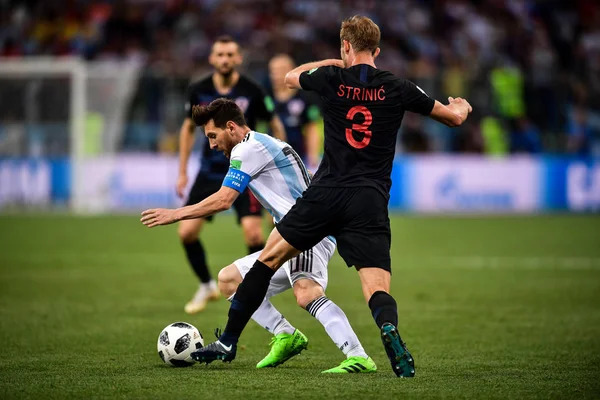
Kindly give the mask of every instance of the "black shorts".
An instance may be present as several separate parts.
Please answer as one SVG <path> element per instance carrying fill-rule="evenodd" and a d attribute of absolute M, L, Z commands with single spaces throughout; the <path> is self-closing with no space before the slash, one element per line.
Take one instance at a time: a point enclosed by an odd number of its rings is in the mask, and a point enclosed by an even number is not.
<path fill-rule="evenodd" d="M 390 249 L 391 241 L 391 233 L 388 212 L 388 200 L 379 190 L 370 187 L 340 188 L 310 186 L 277 225 L 277 229 L 284 239 L 297 249 L 304 251 L 314 246 L 326 236 L 333 236 L 337 241 L 338 251 L 348 266 L 365 267 L 377 267 L 391 271 Z"/>
<path fill-rule="evenodd" d="M 186 206 L 198 203 L 215 193 L 222 187 L 222 181 L 208 179 L 205 174 L 198 174 L 191 189 L 187 200 L 185 204 Z M 242 218 L 248 216 L 262 216 L 262 207 L 259 202 L 249 189 L 246 189 L 236 200 L 233 204 L 233 207 L 237 215 L 238 225 Z M 213 216 L 210 216 L 205 219 L 212 222 Z"/>

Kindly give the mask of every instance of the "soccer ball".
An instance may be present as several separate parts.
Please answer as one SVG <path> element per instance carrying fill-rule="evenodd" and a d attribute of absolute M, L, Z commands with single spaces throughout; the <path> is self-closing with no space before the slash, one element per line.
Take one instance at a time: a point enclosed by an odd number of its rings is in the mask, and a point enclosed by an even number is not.
<path fill-rule="evenodd" d="M 191 353 L 204 346 L 202 334 L 191 324 L 184 322 L 176 322 L 169 325 L 160 333 L 157 344 L 158 354 L 164 363 L 177 367 L 184 367 L 192 365 L 194 361 L 191 357 Z"/>

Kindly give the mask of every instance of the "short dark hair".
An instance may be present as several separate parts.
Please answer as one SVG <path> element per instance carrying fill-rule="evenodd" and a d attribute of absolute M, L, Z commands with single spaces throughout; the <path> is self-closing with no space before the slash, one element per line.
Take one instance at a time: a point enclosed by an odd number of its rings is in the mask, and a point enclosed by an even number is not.
<path fill-rule="evenodd" d="M 217 43 L 234 43 L 238 45 L 239 47 L 239 44 L 232 36 L 228 35 L 221 35 L 216 38 L 214 42 Z"/>
<path fill-rule="evenodd" d="M 232 36 L 226 35 L 222 35 L 218 37 L 217 37 L 214 42 L 212 46 L 211 51 L 212 53 L 214 50 L 214 48 L 217 43 L 226 44 L 232 43 L 236 45 L 236 50 L 239 54 L 243 53 L 240 45 Z"/>
<path fill-rule="evenodd" d="M 235 123 L 239 126 L 246 126 L 246 121 L 242 111 L 233 100 L 222 98 L 218 98 L 210 103 L 208 106 L 194 105 L 192 108 L 192 119 L 197 126 L 204 126 L 211 120 L 213 120 L 215 126 L 219 128 L 225 128 L 227 122 L 231 121 Z"/>

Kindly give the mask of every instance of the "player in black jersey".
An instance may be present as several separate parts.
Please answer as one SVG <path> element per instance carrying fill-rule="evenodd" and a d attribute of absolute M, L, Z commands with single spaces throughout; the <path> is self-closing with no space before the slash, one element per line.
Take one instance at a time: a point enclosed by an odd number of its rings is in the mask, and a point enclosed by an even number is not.
<path fill-rule="evenodd" d="M 321 142 L 317 121 L 321 120 L 321 113 L 315 98 L 309 93 L 293 88 L 288 88 L 285 84 L 284 79 L 286 74 L 296 66 L 290 55 L 278 54 L 269 61 L 269 72 L 275 106 L 275 111 L 284 125 L 287 138 L 287 143 L 291 145 L 305 163 L 310 171 L 315 171 L 319 163 L 319 149 Z"/>
<path fill-rule="evenodd" d="M 340 33 L 342 60 L 327 60 L 301 65 L 287 74 L 285 80 L 288 86 L 318 92 L 324 104 L 325 138 L 325 151 L 323 159 L 311 184 L 272 232 L 260 257 L 238 288 L 230 308 L 227 325 L 219 340 L 191 354 L 195 360 L 208 362 L 218 359 L 231 361 L 235 356 L 238 338 L 251 315 L 261 303 L 274 272 L 287 260 L 312 246 L 328 234 L 337 239 L 339 253 L 349 266 L 355 266 L 360 277 L 363 293 L 381 333 L 382 340 L 396 376 L 411 377 L 415 375 L 414 362 L 397 330 L 398 318 L 396 302 L 389 293 L 391 278 L 390 246 L 391 238 L 388 214 L 390 179 L 397 134 L 405 110 L 427 115 L 448 126 L 460 126 L 472 110 L 467 100 L 450 98 L 447 106 L 430 98 L 415 84 L 375 67 L 374 60 L 379 53 L 380 32 L 378 26 L 367 17 L 355 16 L 343 22 Z"/>
<path fill-rule="evenodd" d="M 176 186 L 177 193 L 181 198 L 188 183 L 187 164 L 194 143 L 196 127 L 192 119 L 191 113 L 193 105 L 207 105 L 216 98 L 226 97 L 234 100 L 244 113 L 248 126 L 254 129 L 258 120 L 269 121 L 273 135 L 285 141 L 285 131 L 279 119 L 274 113 L 273 101 L 256 82 L 239 73 L 236 68 L 242 63 L 242 55 L 238 45 L 232 38 L 225 36 L 217 39 L 213 46 L 209 60 L 214 69 L 213 73 L 197 82 L 191 84 L 188 89 L 186 108 L 187 116 L 180 130 L 180 152 L 179 175 Z M 187 255 L 188 260 L 201 282 L 194 296 L 185 306 L 185 311 L 191 315 L 205 309 L 207 301 L 218 298 L 219 293 L 216 283 L 211 277 L 206 261 L 205 251 L 199 239 L 199 235 L 205 219 L 195 219 L 179 222 L 178 233 Z M 211 150 L 207 140 L 203 143 L 201 167 L 187 199 L 186 205 L 196 204 L 219 190 L 224 177 L 228 170 L 229 162 L 221 152 Z M 264 245 L 264 237 L 262 231 L 261 207 L 259 203 L 249 191 L 245 191 L 233 204 L 250 254 L 262 249 Z"/>

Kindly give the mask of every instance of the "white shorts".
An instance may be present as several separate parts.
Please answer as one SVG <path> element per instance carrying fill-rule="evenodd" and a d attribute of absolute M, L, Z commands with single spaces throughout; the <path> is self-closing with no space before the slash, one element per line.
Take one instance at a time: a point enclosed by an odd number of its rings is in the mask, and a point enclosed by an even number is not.
<path fill-rule="evenodd" d="M 335 251 L 335 244 L 330 240 L 326 238 L 310 249 L 302 253 L 296 257 L 288 261 L 280 268 L 276 272 L 272 278 L 266 296 L 267 299 L 276 294 L 281 293 L 293 287 L 293 284 L 300 279 L 309 279 L 317 282 L 325 291 L 328 281 L 328 273 L 327 269 L 328 263 Z M 259 251 L 237 260 L 234 263 L 243 279 L 258 258 L 261 252 Z"/>

